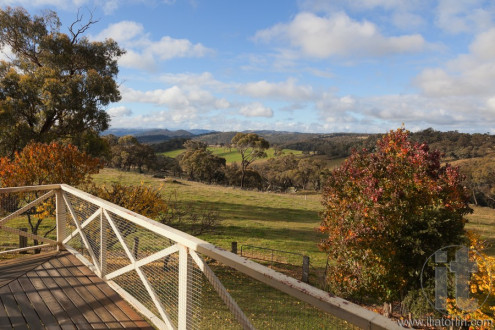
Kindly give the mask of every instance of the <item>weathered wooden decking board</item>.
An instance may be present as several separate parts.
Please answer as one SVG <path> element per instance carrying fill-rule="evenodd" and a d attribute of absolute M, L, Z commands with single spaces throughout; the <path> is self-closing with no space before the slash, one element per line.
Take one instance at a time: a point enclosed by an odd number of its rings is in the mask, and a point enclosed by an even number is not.
<path fill-rule="evenodd" d="M 116 329 L 120 328 L 133 329 L 154 329 L 112 289 L 71 254 L 67 252 L 52 252 L 0 262 L 0 329 Z"/>

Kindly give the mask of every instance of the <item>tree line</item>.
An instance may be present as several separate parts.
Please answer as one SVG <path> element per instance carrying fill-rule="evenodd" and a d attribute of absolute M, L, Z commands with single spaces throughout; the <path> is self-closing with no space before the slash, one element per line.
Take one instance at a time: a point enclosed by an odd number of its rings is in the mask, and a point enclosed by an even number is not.
<path fill-rule="evenodd" d="M 439 150 L 447 160 L 455 160 L 469 158 L 482 157 L 490 153 L 495 152 L 495 136 L 488 133 L 476 133 L 472 134 L 455 131 L 442 132 L 430 128 L 410 134 L 410 139 L 415 142 L 426 143 L 434 150 Z M 313 137 L 300 141 L 285 143 L 281 144 L 283 148 L 289 148 L 319 154 L 323 154 L 329 157 L 349 157 L 353 150 L 359 150 L 364 148 L 372 150 L 375 146 L 377 141 L 382 137 L 382 134 L 368 134 L 342 133 L 340 134 L 329 134 Z"/>
<path fill-rule="evenodd" d="M 240 148 L 234 137 L 249 136 L 255 140 L 264 139 L 253 133 L 237 133 L 224 148 L 235 149 L 244 154 L 240 163 L 227 164 L 225 159 L 212 154 L 205 142 L 183 138 L 168 141 L 155 145 L 142 144 L 133 136 L 118 137 L 111 135 L 103 136 L 104 157 L 108 166 L 128 171 L 151 172 L 158 176 L 173 176 L 201 182 L 243 187 L 257 190 L 286 192 L 290 189 L 303 190 L 309 189 L 317 191 L 321 189 L 323 180 L 330 175 L 324 157 L 285 155 L 281 153 L 281 146 L 273 146 L 278 156 L 262 162 L 253 163 L 252 156 L 256 159 L 265 157 L 263 148 L 252 154 L 246 154 L 250 147 Z M 465 159 L 456 163 L 464 176 L 464 185 L 471 189 L 470 202 L 477 205 L 495 208 L 495 156 L 491 151 L 491 136 L 483 134 L 443 133 L 429 129 L 416 133 L 409 133 L 411 141 L 430 144 L 425 141 L 432 141 L 433 148 L 445 156 L 445 151 L 452 149 L 455 141 L 460 144 L 479 143 L 475 149 L 472 145 L 469 149 L 475 151 L 474 155 L 484 154 L 484 156 Z M 187 148 L 184 152 L 175 159 L 156 154 L 157 151 L 178 149 Z M 332 138 L 344 142 L 338 147 L 342 150 L 356 146 L 347 135 Z M 373 137 L 362 138 L 358 145 L 372 151 L 376 142 Z M 337 152 L 332 155 L 342 155 L 347 153 Z"/>
<path fill-rule="evenodd" d="M 241 156 L 241 161 L 227 164 L 226 159 L 213 154 L 206 143 L 198 140 L 186 140 L 181 147 L 185 148 L 184 152 L 175 158 L 176 159 L 155 154 L 156 147 L 139 143 L 135 137 L 127 136 L 118 138 L 112 135 L 103 137 L 109 146 L 109 152 L 106 156 L 106 165 L 112 167 L 127 171 L 134 170 L 141 172 L 150 172 L 158 176 L 163 176 L 167 175 L 210 184 L 219 184 L 268 191 L 286 192 L 290 189 L 307 189 L 320 190 L 325 177 L 329 174 L 325 161 L 316 157 L 302 157 L 291 154 L 283 155 L 279 146 L 275 147 L 277 156 L 261 162 L 254 162 L 265 157 L 269 144 L 265 139 L 254 133 L 237 133 L 229 143 L 229 147 L 238 151 Z"/>

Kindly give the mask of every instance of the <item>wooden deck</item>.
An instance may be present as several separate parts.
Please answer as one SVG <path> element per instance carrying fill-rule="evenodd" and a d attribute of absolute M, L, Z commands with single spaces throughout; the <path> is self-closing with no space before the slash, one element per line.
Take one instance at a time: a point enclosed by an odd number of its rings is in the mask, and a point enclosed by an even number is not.
<path fill-rule="evenodd" d="M 0 329 L 118 329 L 122 328 L 131 329 L 154 329 L 135 311 L 112 289 L 85 266 L 75 257 L 68 252 L 51 252 L 7 261 L 0 261 Z"/>

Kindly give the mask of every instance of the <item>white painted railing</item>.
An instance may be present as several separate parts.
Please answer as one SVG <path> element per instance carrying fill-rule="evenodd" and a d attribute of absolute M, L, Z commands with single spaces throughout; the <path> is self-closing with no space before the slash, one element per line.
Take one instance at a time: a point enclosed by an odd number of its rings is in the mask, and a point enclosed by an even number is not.
<path fill-rule="evenodd" d="M 23 248 L 11 247 L 0 254 L 56 247 L 70 251 L 110 285 L 125 299 L 160 329 L 224 328 L 228 327 L 249 329 L 260 328 L 336 328 L 391 329 L 400 328 L 396 323 L 385 317 L 249 260 L 221 249 L 207 242 L 71 187 L 63 184 L 57 185 L 0 189 L 0 212 L 7 213 L 0 221 L 0 240 L 2 232 L 27 238 L 34 243 Z M 20 230 L 25 214 L 32 225 L 41 218 L 45 233 Z M 251 296 L 244 300 L 247 291 Z M 238 293 L 236 300 L 231 296 Z M 264 300 L 274 302 L 265 304 Z"/>

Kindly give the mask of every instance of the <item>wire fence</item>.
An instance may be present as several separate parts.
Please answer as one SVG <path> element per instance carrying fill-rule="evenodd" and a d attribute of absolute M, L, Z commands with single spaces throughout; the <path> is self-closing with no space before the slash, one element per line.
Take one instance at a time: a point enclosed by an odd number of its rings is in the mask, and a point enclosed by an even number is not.
<path fill-rule="evenodd" d="M 46 191 L 31 191 L 27 192 L 20 192 L 0 194 L 0 238 L 0 258 L 13 258 L 21 254 L 32 254 L 53 249 L 56 244 L 56 226 L 55 207 L 56 203 L 54 194 Z"/>
<path fill-rule="evenodd" d="M 310 261 L 309 257 L 300 253 L 257 246 L 244 244 L 240 248 L 240 255 L 247 258 L 270 263 L 272 268 L 285 274 L 301 280 L 306 283 L 309 283 Z"/>
<path fill-rule="evenodd" d="M 19 237 L 27 238 L 28 253 L 39 253 L 40 249 L 62 247 L 72 252 L 159 329 L 315 329 L 392 328 L 393 323 L 377 314 L 319 290 L 247 259 L 219 249 L 204 241 L 131 212 L 68 186 L 60 185 L 58 189 L 31 192 L 0 189 L 0 233 L 1 245 L 11 252 L 19 251 Z M 289 265 L 293 258 L 300 260 L 302 255 L 283 251 L 284 259 L 280 259 L 266 249 L 244 245 L 241 254 L 256 251 L 270 255 L 270 262 Z M 41 219 L 36 233 L 24 231 L 20 228 L 30 228 Z"/>

